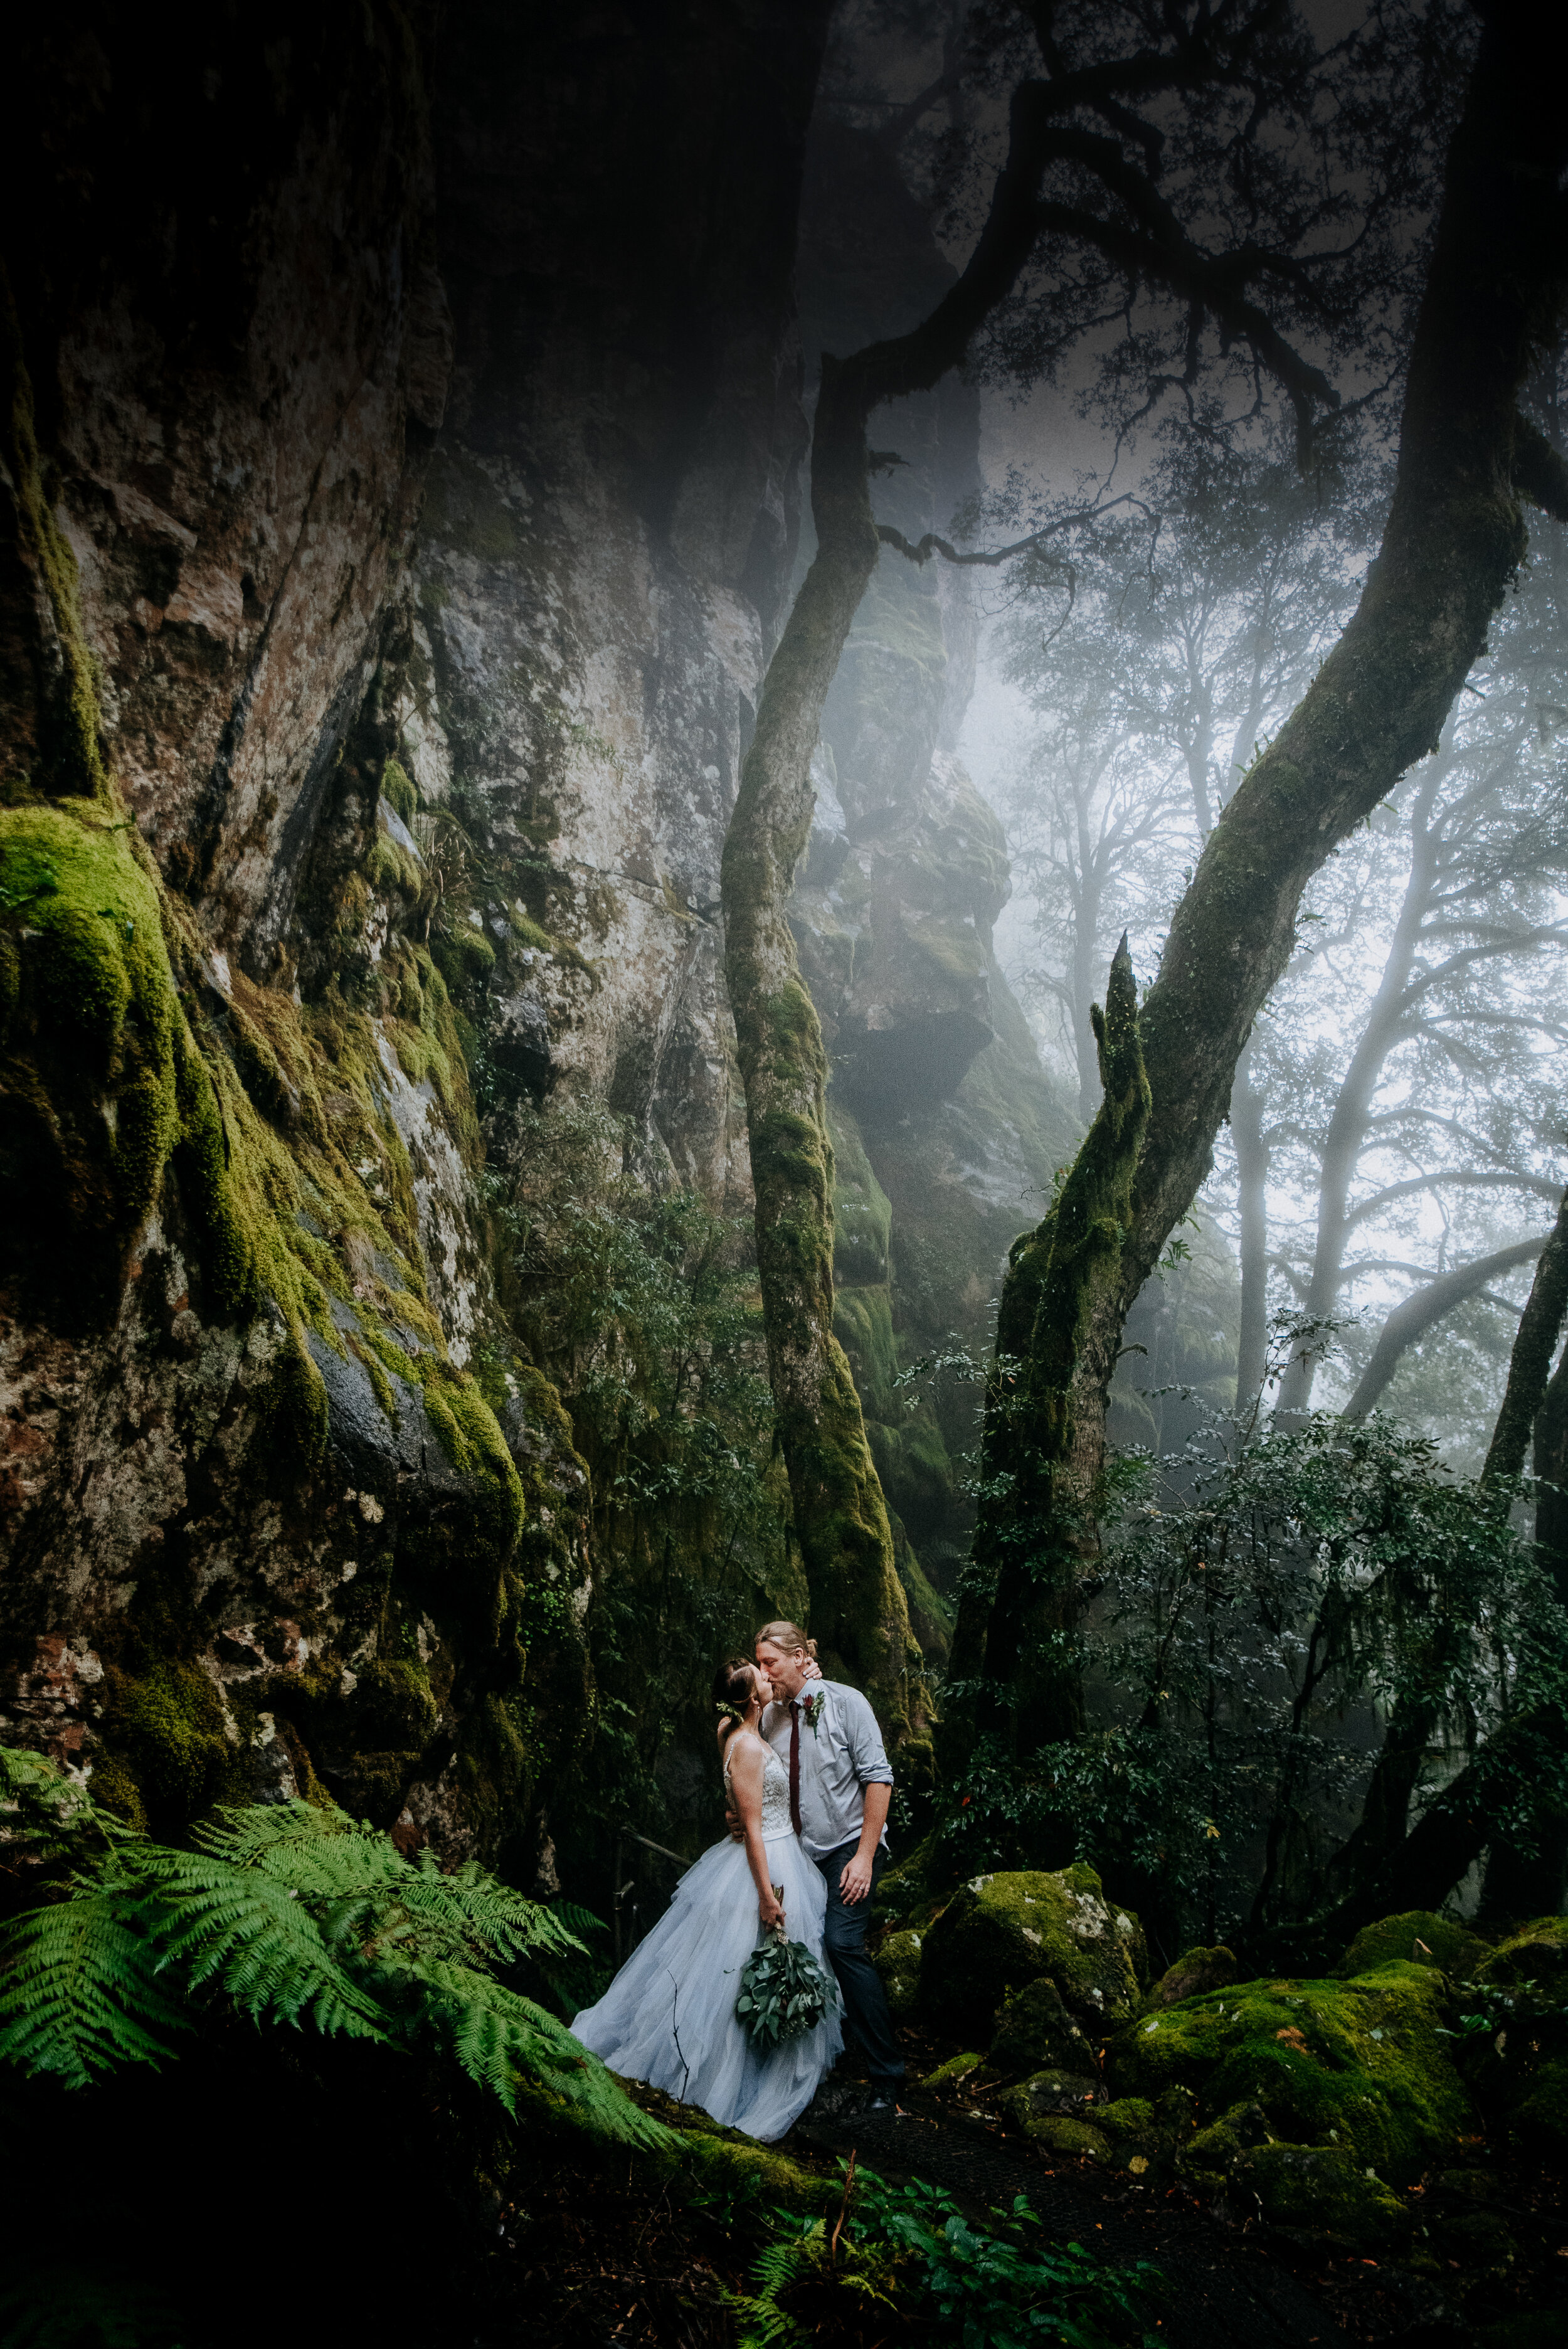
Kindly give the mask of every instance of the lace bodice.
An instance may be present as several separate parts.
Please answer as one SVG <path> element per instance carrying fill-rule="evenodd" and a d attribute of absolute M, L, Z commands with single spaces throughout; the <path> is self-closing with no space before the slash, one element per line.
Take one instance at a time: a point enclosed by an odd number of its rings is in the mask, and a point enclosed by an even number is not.
<path fill-rule="evenodd" d="M 765 1754 L 761 1809 L 761 1831 L 765 1843 L 793 1833 L 790 1816 L 789 1775 L 786 1766 L 770 1746 L 765 1745 Z M 727 1794 L 731 1792 L 730 1770 L 727 1763 L 723 1773 Z"/>

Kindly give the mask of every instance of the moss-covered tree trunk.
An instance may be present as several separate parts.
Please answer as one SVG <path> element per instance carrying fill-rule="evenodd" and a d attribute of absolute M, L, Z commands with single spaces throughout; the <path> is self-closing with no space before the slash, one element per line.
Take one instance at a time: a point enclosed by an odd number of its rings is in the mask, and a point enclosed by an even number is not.
<path fill-rule="evenodd" d="M 817 1016 L 799 970 L 785 910 L 815 805 L 810 769 L 825 699 L 881 545 L 871 506 L 867 420 L 880 402 L 929 388 L 962 360 L 975 330 L 1011 288 L 1038 234 L 1037 186 L 1047 156 L 1037 84 L 1016 99 L 1009 152 L 972 260 L 927 319 L 911 334 L 870 347 L 841 363 L 826 357 L 813 438 L 810 486 L 818 550 L 769 667 L 726 844 L 722 873 L 727 973 L 748 1110 L 760 1278 L 773 1392 L 811 1602 L 812 1630 L 896 1729 L 906 1720 L 904 1684 L 913 1649 L 888 1519 L 849 1365 L 832 1332 L 832 1155 L 823 1104 L 827 1069 Z"/>
<path fill-rule="evenodd" d="M 903 1725 L 910 1631 L 890 1526 L 849 1364 L 832 1331 L 833 1162 L 825 1113 L 826 1061 L 817 1014 L 799 973 L 785 909 L 815 805 L 810 769 L 823 706 L 858 605 L 881 553 L 869 497 L 864 413 L 832 361 L 825 361 L 813 463 L 812 498 L 819 548 L 769 669 L 722 862 L 727 968 L 747 1102 L 759 1268 L 773 1394 L 811 1600 L 812 1629 L 842 1669 L 867 1689 L 885 1723 Z"/>
<path fill-rule="evenodd" d="M 1568 119 L 1532 63 L 1532 15 L 1515 1 L 1488 11 L 1463 117 L 1450 148 L 1437 237 L 1412 347 L 1395 492 L 1385 534 L 1357 612 L 1296 710 L 1249 771 L 1215 826 L 1172 921 L 1158 978 L 1144 1002 L 1140 1026 L 1152 1103 L 1116 1280 L 1100 1286 L 1077 1351 L 1070 1416 L 1078 1486 L 1088 1490 L 1103 1463 L 1105 1413 L 1125 1315 L 1212 1166 L 1213 1143 L 1252 1024 L 1294 949 L 1297 909 L 1308 880 L 1416 761 L 1430 752 L 1527 545 L 1521 498 L 1568 519 L 1568 470 L 1517 404 L 1532 367 L 1557 335 L 1568 299 L 1568 243 L 1559 188 L 1568 156 Z M 1022 1257 L 1008 1279 L 1026 1277 Z"/>
<path fill-rule="evenodd" d="M 1118 1283 L 1122 1242 L 1130 1218 L 1133 1177 L 1150 1106 L 1139 1031 L 1134 979 L 1125 935 L 1111 965 L 1105 1009 L 1092 1013 L 1104 1098 L 1051 1215 L 1013 1250 L 988 1407 L 980 1507 L 972 1561 L 961 1606 L 963 1648 L 954 1671 L 981 1666 L 987 1682 L 1008 1692 L 1005 1711 L 1012 1750 L 1021 1758 L 1082 1728 L 1081 1690 L 1074 1640 L 1078 1581 L 1085 1552 L 1092 1550 L 1093 1492 L 1078 1471 L 1074 1371 L 1102 1298 Z M 961 1702 L 954 1719 L 967 1733 L 970 1710 Z M 985 1626 L 982 1654 L 977 1613 L 984 1607 Z"/>

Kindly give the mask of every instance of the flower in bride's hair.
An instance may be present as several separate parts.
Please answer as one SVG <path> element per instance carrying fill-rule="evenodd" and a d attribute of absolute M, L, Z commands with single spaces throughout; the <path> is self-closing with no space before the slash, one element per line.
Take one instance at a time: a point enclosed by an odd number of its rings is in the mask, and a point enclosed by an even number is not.
<path fill-rule="evenodd" d="M 719 1701 L 715 1703 L 715 1710 L 720 1716 L 727 1718 L 738 1725 L 744 1722 L 745 1715 L 741 1708 L 732 1702 Z"/>

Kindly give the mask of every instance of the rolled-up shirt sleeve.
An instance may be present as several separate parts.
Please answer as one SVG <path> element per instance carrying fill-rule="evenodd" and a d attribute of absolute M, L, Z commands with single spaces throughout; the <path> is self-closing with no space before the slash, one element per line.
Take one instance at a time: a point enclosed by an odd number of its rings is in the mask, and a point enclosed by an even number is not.
<path fill-rule="evenodd" d="M 894 1779 L 873 1710 L 865 1697 L 856 1691 L 845 1689 L 848 1740 L 857 1781 L 861 1786 L 878 1784 L 894 1785 Z"/>

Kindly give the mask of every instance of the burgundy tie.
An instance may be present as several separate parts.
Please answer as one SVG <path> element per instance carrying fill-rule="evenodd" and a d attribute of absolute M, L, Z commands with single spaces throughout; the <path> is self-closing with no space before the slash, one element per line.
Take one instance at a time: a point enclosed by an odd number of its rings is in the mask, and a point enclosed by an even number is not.
<path fill-rule="evenodd" d="M 799 1801 L 799 1705 L 792 1701 L 789 1706 L 791 1726 L 789 1774 L 789 1804 L 792 1826 L 798 1835 L 801 1833 L 801 1817 Z"/>

